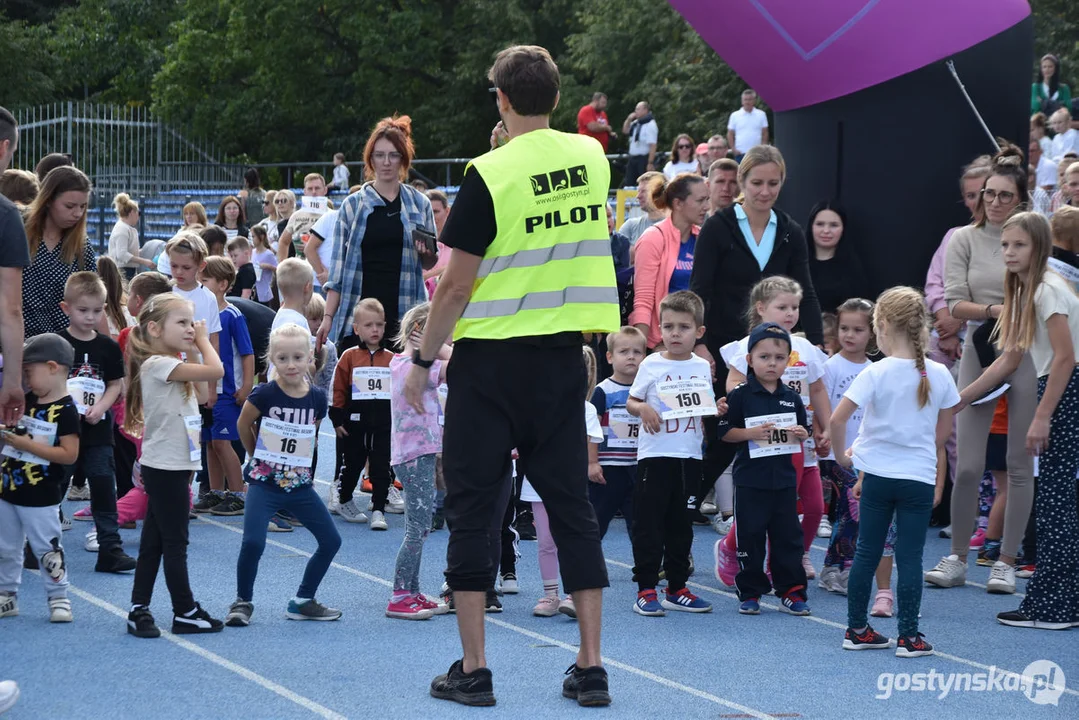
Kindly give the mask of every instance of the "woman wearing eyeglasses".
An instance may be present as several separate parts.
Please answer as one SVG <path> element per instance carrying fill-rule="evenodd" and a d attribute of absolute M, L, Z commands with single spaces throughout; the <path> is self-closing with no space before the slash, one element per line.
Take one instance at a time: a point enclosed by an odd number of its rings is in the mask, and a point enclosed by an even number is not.
<path fill-rule="evenodd" d="M 385 310 L 384 344 L 397 335 L 400 317 L 410 308 L 427 300 L 422 271 L 435 265 L 438 258 L 413 238 L 413 231 L 420 228 L 434 235 L 436 226 L 431 202 L 425 193 L 405 183 L 414 153 L 409 116 L 384 118 L 377 124 L 364 148 L 364 169 L 367 182 L 343 202 L 331 238 L 326 239 L 333 244 L 328 277 L 323 286 L 326 291 L 326 311 L 317 336 L 320 345 L 328 339 L 335 343 L 352 333 L 352 314 L 357 301 L 368 297 L 378 299 Z"/>
<path fill-rule="evenodd" d="M 956 230 L 948 244 L 945 268 L 945 298 L 953 318 L 969 323 L 959 366 L 959 388 L 963 388 L 975 381 L 995 359 L 990 333 L 1002 311 L 1006 270 L 1001 251 L 1001 227 L 1021 203 L 1029 202 L 1026 171 L 1022 153 L 1016 147 L 1006 147 L 993 158 L 991 169 L 982 189 L 973 224 Z M 1012 376 L 984 398 L 990 399 L 1008 391 L 1007 500 L 999 560 L 993 565 L 987 585 L 988 593 L 1015 593 L 1015 563 L 1033 502 L 1033 464 L 1025 446 L 1026 434 L 1031 425 L 1037 404 L 1036 375 L 1029 353 Z M 966 583 L 968 555 L 978 509 L 979 484 L 985 471 L 987 443 L 996 405 L 995 401 L 972 405 L 957 416 L 957 461 L 951 505 L 952 529 L 952 552 L 924 576 L 927 582 L 942 587 L 962 586 Z"/>
<path fill-rule="evenodd" d="M 297 199 L 295 193 L 288 189 L 277 190 L 273 200 L 276 217 L 276 221 L 268 231 L 268 238 L 272 247 L 278 252 L 278 260 L 282 262 L 285 258 L 293 256 L 294 252 L 282 256 L 278 246 L 278 242 L 296 208 Z"/>
<path fill-rule="evenodd" d="M 696 173 L 698 169 L 694 148 L 694 140 L 688 135 L 683 133 L 677 136 L 672 146 L 669 160 L 663 168 L 663 172 L 668 181 L 673 180 L 679 173 Z"/>

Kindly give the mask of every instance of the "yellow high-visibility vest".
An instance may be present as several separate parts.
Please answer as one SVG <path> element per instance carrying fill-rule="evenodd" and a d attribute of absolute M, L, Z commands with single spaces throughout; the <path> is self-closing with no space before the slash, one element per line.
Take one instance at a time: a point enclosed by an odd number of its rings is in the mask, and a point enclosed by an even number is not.
<path fill-rule="evenodd" d="M 529 132 L 473 160 L 465 172 L 479 172 L 492 197 L 497 229 L 495 238 L 485 252 L 469 303 L 457 324 L 454 339 L 502 339 L 577 331 L 615 332 L 620 326 L 620 312 L 606 216 L 610 169 L 599 143 L 589 137 L 546 129 Z"/>

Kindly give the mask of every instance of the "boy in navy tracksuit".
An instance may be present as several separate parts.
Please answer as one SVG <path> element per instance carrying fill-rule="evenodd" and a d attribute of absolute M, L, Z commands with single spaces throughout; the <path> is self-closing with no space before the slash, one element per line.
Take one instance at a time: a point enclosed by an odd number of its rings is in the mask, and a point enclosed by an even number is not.
<path fill-rule="evenodd" d="M 806 601 L 807 578 L 802 566 L 803 538 L 797 515 L 796 474 L 789 455 L 797 453 L 809 432 L 805 408 L 798 393 L 779 382 L 791 351 L 790 335 L 776 323 L 764 323 L 754 328 L 749 336 L 747 381 L 731 391 L 727 396 L 728 412 L 719 419 L 719 435 L 723 441 L 739 444 L 733 470 L 735 493 L 735 522 L 739 567 L 736 579 L 741 614 L 759 614 L 759 598 L 775 589 L 785 611 L 800 615 L 810 614 Z M 766 552 L 769 556 L 771 579 L 765 572 Z"/>

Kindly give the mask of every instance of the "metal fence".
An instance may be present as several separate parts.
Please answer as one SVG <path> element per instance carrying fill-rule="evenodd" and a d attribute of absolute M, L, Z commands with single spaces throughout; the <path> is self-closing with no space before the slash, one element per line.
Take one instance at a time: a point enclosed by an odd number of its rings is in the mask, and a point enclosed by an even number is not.
<path fill-rule="evenodd" d="M 58 152 L 70 156 L 74 164 L 90 176 L 99 195 L 109 198 L 121 191 L 133 194 L 153 194 L 169 190 L 172 183 L 183 181 L 189 183 L 186 187 L 239 187 L 242 180 L 242 169 L 218 162 L 219 157 L 213 143 L 192 141 L 179 131 L 156 118 L 146 107 L 129 107 L 83 102 L 65 102 L 29 108 L 16 113 L 20 132 L 19 146 L 15 158 L 15 166 L 30 170 L 46 154 Z M 194 164 L 197 169 L 190 175 L 171 177 L 166 168 Z"/>

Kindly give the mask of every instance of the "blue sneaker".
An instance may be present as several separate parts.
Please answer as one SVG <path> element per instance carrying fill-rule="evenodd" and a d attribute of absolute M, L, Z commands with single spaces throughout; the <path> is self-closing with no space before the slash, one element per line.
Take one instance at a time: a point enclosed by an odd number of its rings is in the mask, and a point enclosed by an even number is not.
<path fill-rule="evenodd" d="M 673 594 L 667 589 L 661 604 L 664 609 L 696 613 L 706 613 L 712 611 L 712 605 L 691 593 L 687 588 L 684 587 Z"/>
<path fill-rule="evenodd" d="M 287 521 L 277 515 L 271 517 L 268 526 L 268 532 L 293 532 L 293 526 Z"/>
<path fill-rule="evenodd" d="M 760 606 L 758 598 L 749 598 L 741 603 L 738 610 L 739 614 L 750 615 L 760 615 Z"/>
<path fill-rule="evenodd" d="M 639 592 L 633 609 L 636 613 L 646 616 L 665 616 L 666 612 L 658 600 L 656 591 L 653 588 Z"/>
<path fill-rule="evenodd" d="M 790 614 L 800 616 L 809 616 L 811 612 L 806 602 L 796 595 L 787 595 L 781 599 L 781 610 Z"/>

